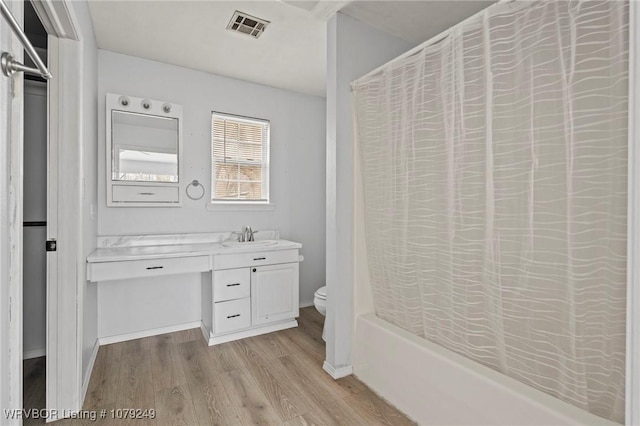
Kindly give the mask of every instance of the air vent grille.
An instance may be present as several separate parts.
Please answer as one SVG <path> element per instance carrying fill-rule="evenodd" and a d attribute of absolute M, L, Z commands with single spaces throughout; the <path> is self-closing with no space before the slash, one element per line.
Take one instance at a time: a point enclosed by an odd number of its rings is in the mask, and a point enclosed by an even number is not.
<path fill-rule="evenodd" d="M 266 27 L 270 22 L 247 14 L 236 10 L 228 24 L 227 29 L 245 34 L 257 38 L 263 33 Z"/>

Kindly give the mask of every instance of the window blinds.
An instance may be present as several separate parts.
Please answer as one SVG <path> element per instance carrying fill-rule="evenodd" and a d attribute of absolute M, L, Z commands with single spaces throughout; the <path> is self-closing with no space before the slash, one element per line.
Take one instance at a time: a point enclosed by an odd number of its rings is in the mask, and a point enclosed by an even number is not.
<path fill-rule="evenodd" d="M 269 122 L 264 120 L 252 119 L 215 113 L 212 116 L 212 200 L 217 201 L 268 201 L 268 162 Z"/>

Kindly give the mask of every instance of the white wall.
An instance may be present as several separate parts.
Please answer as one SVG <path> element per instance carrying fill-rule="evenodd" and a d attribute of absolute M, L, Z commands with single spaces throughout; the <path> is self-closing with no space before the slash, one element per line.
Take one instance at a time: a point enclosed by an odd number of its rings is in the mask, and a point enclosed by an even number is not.
<path fill-rule="evenodd" d="M 210 232 L 237 230 L 248 224 L 255 229 L 279 229 L 281 237 L 302 243 L 305 259 L 300 268 L 300 298 L 302 304 L 312 304 L 314 291 L 324 283 L 325 226 L 325 102 L 323 98 L 305 95 L 103 50 L 99 50 L 99 112 L 98 191 L 98 235 Z M 105 94 L 108 92 L 168 101 L 183 105 L 184 115 L 184 171 L 181 177 L 181 191 L 185 189 L 187 183 L 197 178 L 210 191 L 210 113 L 216 111 L 271 120 L 271 202 L 276 205 L 274 210 L 232 211 L 227 210 L 207 211 L 205 198 L 196 202 L 185 197 L 183 207 L 159 208 L 106 207 L 105 160 Z"/>
<path fill-rule="evenodd" d="M 338 13 L 329 20 L 327 38 L 327 140 L 326 256 L 327 300 L 327 332 L 326 363 L 334 370 L 349 369 L 351 364 L 351 350 L 353 306 L 354 189 L 354 146 L 353 142 L 350 82 L 372 70 L 413 47 L 413 44 L 375 29 L 348 16 Z"/>
<path fill-rule="evenodd" d="M 72 1 L 77 20 L 80 43 L 81 69 L 82 75 L 81 122 L 81 136 L 82 140 L 80 157 L 82 162 L 81 171 L 83 181 L 82 212 L 81 218 L 82 240 L 81 259 L 78 263 L 78 285 L 80 289 L 79 296 L 83 299 L 81 315 L 82 340 L 81 344 L 82 358 L 82 382 L 88 381 L 90 377 L 91 358 L 98 336 L 97 289 L 96 284 L 86 281 L 86 264 L 83 260 L 96 248 L 97 230 L 97 219 L 91 215 L 91 209 L 97 205 L 97 171 L 96 167 L 98 146 L 97 141 L 97 95 L 98 51 L 94 33 L 92 20 L 90 16 L 86 0 Z"/>

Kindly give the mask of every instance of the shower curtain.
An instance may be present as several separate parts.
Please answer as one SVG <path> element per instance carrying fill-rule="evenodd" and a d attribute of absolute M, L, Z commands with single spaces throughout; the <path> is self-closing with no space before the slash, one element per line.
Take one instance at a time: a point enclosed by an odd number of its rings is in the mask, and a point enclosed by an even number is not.
<path fill-rule="evenodd" d="M 451 30 L 443 40 L 422 47 L 417 52 L 353 83 L 355 128 L 363 181 L 368 262 L 376 314 L 383 319 L 597 415 L 615 421 L 624 422 L 627 169 L 628 7 L 627 1 L 518 1 L 494 6 Z"/>

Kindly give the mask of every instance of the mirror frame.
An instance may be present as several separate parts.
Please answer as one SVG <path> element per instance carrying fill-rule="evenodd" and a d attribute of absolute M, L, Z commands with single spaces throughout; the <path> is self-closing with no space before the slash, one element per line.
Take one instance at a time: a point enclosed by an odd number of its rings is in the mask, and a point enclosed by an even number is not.
<path fill-rule="evenodd" d="M 106 162 L 105 166 L 107 203 L 107 207 L 165 207 L 169 206 L 180 207 L 183 199 L 180 188 L 183 179 L 183 139 L 182 135 L 183 119 L 183 110 L 181 105 L 171 102 L 111 93 L 106 93 L 106 100 L 105 138 L 106 156 Z M 113 146 L 119 143 L 112 140 L 113 111 L 138 114 L 152 117 L 177 119 L 177 147 L 178 163 L 177 182 L 152 182 L 117 180 L 113 180 Z"/>

